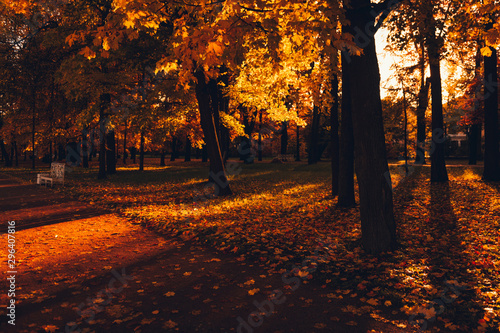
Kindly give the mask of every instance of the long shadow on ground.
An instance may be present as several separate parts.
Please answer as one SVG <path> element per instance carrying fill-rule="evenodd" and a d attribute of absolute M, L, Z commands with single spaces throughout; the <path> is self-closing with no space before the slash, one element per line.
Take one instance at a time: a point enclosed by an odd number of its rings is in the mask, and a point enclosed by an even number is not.
<path fill-rule="evenodd" d="M 22 230 L 51 224 L 55 224 L 73 220 L 98 216 L 108 213 L 105 209 L 93 207 L 89 205 L 70 199 L 38 185 L 26 184 L 22 184 L 4 175 L 0 175 L 0 234 L 7 232 L 7 221 L 16 221 L 16 230 Z"/>

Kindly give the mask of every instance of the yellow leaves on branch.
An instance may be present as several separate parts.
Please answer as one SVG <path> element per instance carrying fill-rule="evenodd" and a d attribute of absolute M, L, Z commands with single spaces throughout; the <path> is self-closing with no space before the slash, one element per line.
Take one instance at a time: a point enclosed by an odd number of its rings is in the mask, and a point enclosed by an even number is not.
<path fill-rule="evenodd" d="M 173 62 L 166 58 L 164 58 L 159 61 L 156 64 L 155 74 L 157 74 L 159 72 L 169 73 L 178 69 L 178 64 L 175 62 Z"/>
<path fill-rule="evenodd" d="M 96 57 L 96 53 L 87 46 L 78 53 L 82 55 L 85 57 L 89 60 L 90 60 Z"/>
<path fill-rule="evenodd" d="M 490 47 L 488 46 L 484 46 L 486 47 L 481 48 L 481 55 L 487 57 L 491 57 L 492 53 L 492 51 Z"/>
<path fill-rule="evenodd" d="M 223 48 L 224 46 L 218 41 L 214 41 L 216 42 L 209 42 L 208 46 L 207 47 L 207 52 L 210 52 L 214 54 L 215 56 L 220 57 L 223 53 Z"/>

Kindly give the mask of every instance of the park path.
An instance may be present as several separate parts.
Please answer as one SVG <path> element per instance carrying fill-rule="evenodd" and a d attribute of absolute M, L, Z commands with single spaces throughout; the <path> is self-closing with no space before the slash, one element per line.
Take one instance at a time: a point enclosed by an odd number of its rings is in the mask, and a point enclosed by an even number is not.
<path fill-rule="evenodd" d="M 333 299 L 328 296 L 333 291 L 312 281 L 303 281 L 294 291 L 283 279 L 283 274 L 261 264 L 177 239 L 167 238 L 122 217 L 62 195 L 50 189 L 31 184 L 22 183 L 0 174 L 0 203 L 1 241 L 0 260 L 7 263 L 7 221 L 16 221 L 15 327 L 7 323 L 6 307 L 10 299 L 7 290 L 2 290 L 0 297 L 0 332 L 270 332 L 412 332 L 407 328 L 400 328 L 388 322 L 376 321 L 367 314 L 355 315 L 356 311 L 363 304 L 354 304 L 352 300 Z M 276 298 L 274 303 L 267 299 L 274 289 Z M 8 268 L 3 264 L 3 271 Z"/>

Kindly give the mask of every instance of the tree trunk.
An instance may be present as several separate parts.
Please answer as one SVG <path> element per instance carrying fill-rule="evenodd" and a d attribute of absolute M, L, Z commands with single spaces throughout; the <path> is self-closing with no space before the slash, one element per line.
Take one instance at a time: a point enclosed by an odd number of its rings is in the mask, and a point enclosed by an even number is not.
<path fill-rule="evenodd" d="M 425 113 L 427 109 L 428 105 L 428 95 L 430 84 L 430 80 L 426 80 L 422 78 L 421 84 L 418 96 L 418 104 L 416 112 L 417 120 L 417 132 L 416 155 L 415 164 L 419 164 L 421 165 L 425 164 L 425 151 L 426 129 L 426 124 Z M 421 73 L 425 76 L 425 71 Z"/>
<path fill-rule="evenodd" d="M 251 145 L 252 145 L 251 137 L 255 126 L 256 116 L 255 112 L 250 114 L 248 109 L 241 109 L 243 117 L 244 132 L 247 136 L 242 136 L 240 144 L 238 148 L 238 152 L 240 156 L 240 160 L 243 160 L 245 164 L 253 164 L 255 156 L 252 153 Z"/>
<path fill-rule="evenodd" d="M 296 148 L 295 161 L 297 161 L 297 162 L 301 161 L 300 156 L 300 128 L 297 124 L 296 127 Z"/>
<path fill-rule="evenodd" d="M 13 142 L 14 150 L 14 154 L 15 166 L 17 167 L 19 166 L 18 155 L 18 151 L 17 142 L 15 139 Z"/>
<path fill-rule="evenodd" d="M 66 157 L 66 153 L 64 147 L 60 142 L 58 145 L 58 152 L 57 156 L 58 156 L 57 160 L 59 161 L 63 161 Z"/>
<path fill-rule="evenodd" d="M 396 227 L 393 210 L 392 187 L 386 178 L 389 171 L 387 162 L 380 93 L 380 76 L 373 34 L 365 34 L 362 39 L 355 38 L 357 45 L 363 48 L 363 54 L 359 56 L 354 56 L 348 64 L 350 77 L 353 129 L 355 139 L 355 160 L 357 180 L 359 185 L 360 211 L 363 248 L 369 253 L 378 253 L 395 249 L 397 244 L 396 237 Z M 349 29 L 354 37 L 360 31 L 374 31 L 374 20 L 370 12 L 371 6 L 370 0 L 351 0 L 352 9 L 347 11 L 347 17 L 351 23 Z"/>
<path fill-rule="evenodd" d="M 144 130 L 141 130 L 140 137 L 140 147 L 139 166 L 139 171 L 143 171 L 144 169 L 144 155 L 145 135 Z"/>
<path fill-rule="evenodd" d="M 116 148 L 115 131 L 113 130 L 109 130 L 106 134 L 106 142 L 107 148 L 106 152 L 107 172 L 109 174 L 115 174 L 116 172 Z"/>
<path fill-rule="evenodd" d="M 80 152 L 82 160 L 82 164 L 83 168 L 89 168 L 89 148 L 88 131 L 87 127 L 82 130 L 82 141 L 80 147 Z M 49 150 L 52 152 L 52 149 Z"/>
<path fill-rule="evenodd" d="M 416 112 L 417 122 L 416 155 L 415 160 L 415 164 L 421 165 L 425 164 L 425 151 L 426 129 L 426 120 L 425 115 L 428 105 L 428 98 L 429 94 L 430 80 L 425 78 L 425 43 L 422 41 L 420 44 L 419 63 L 420 76 L 420 89 L 418 95 L 418 103 Z M 418 44 L 415 46 L 418 47 Z"/>
<path fill-rule="evenodd" d="M 481 123 L 478 116 L 481 112 L 481 85 L 478 84 L 475 90 L 474 109 L 473 124 L 470 126 L 468 135 L 469 147 L 469 165 L 476 165 L 481 153 Z M 475 80 L 479 81 L 481 73 L 481 50 L 479 41 L 478 44 L 475 61 L 475 65 L 474 76 Z"/>
<path fill-rule="evenodd" d="M 136 158 L 137 150 L 135 146 L 133 146 L 129 149 L 130 151 L 133 164 L 137 163 L 136 162 Z"/>
<path fill-rule="evenodd" d="M 191 161 L 191 141 L 189 137 L 190 136 L 186 136 L 185 149 L 185 162 Z"/>
<path fill-rule="evenodd" d="M 259 125 L 258 144 L 258 161 L 262 161 L 263 154 L 262 149 L 262 109 L 259 113 Z"/>
<path fill-rule="evenodd" d="M 4 141 L 1 137 L 0 140 L 0 147 L 2 154 L 2 156 L 5 162 L 5 167 L 9 167 L 12 166 L 11 161 L 6 148 L 5 147 Z"/>
<path fill-rule="evenodd" d="M 288 141 L 288 121 L 283 121 L 281 131 L 281 145 L 280 154 L 285 155 L 286 155 L 287 151 Z"/>
<path fill-rule="evenodd" d="M 35 154 L 35 140 L 36 120 L 36 106 L 35 93 L 33 93 L 32 110 L 32 168 L 34 171 L 35 167 L 35 159 L 36 161 Z"/>
<path fill-rule="evenodd" d="M 202 146 L 202 162 L 207 162 L 208 160 L 208 151 L 207 146 L 208 145 L 204 144 Z"/>
<path fill-rule="evenodd" d="M 165 166 L 166 164 L 165 165 L 165 160 L 166 150 L 163 148 L 161 151 L 160 162 L 160 166 Z"/>
<path fill-rule="evenodd" d="M 126 121 L 125 124 L 124 130 L 123 147 L 123 164 L 126 165 L 126 161 L 128 153 L 127 152 L 127 129 L 128 131 L 127 125 L 128 125 Z"/>
<path fill-rule="evenodd" d="M 171 154 L 170 161 L 175 161 L 177 154 L 177 138 L 175 137 L 173 137 L 171 144 Z"/>
<path fill-rule="evenodd" d="M 469 147 L 469 160 L 468 164 L 471 165 L 475 165 L 477 164 L 478 156 L 478 141 L 480 140 L 481 136 L 480 130 L 481 128 L 480 124 L 474 124 L 469 127 L 468 139 Z"/>
<path fill-rule="evenodd" d="M 49 153 L 50 157 L 49 160 L 51 164 L 53 161 L 53 145 L 51 140 L 49 143 Z"/>
<path fill-rule="evenodd" d="M 492 52 L 491 56 L 484 56 L 484 94 L 485 98 L 484 103 L 484 119 L 485 141 L 484 164 L 483 181 L 500 181 L 500 163 L 499 140 L 498 99 L 498 84 L 497 61 L 497 52 L 495 48 L 489 47 Z"/>
<path fill-rule="evenodd" d="M 106 170 L 106 157 L 105 159 L 106 151 L 106 143 L 105 139 L 106 127 L 106 121 L 104 112 L 108 105 L 110 101 L 110 94 L 103 94 L 100 99 L 101 99 L 100 111 L 99 118 L 99 125 L 100 129 L 99 134 L 100 143 L 99 160 L 99 166 L 98 179 L 107 179 Z"/>
<path fill-rule="evenodd" d="M 312 117 L 311 130 L 309 142 L 308 155 L 308 163 L 309 165 L 317 163 L 318 159 L 318 144 L 319 126 L 320 120 L 319 111 L 319 107 L 315 105 L 313 108 L 313 113 Z"/>
<path fill-rule="evenodd" d="M 352 119 L 352 111 L 350 79 L 348 60 L 345 53 L 346 51 L 342 51 L 342 90 L 341 113 L 340 134 L 339 151 L 340 149 L 339 170 L 339 179 L 338 200 L 337 205 L 340 207 L 351 207 L 356 205 L 354 187 L 354 139 Z"/>
<path fill-rule="evenodd" d="M 338 195 L 339 189 L 339 159 L 340 155 L 339 138 L 339 127 L 338 110 L 339 106 L 338 97 L 338 78 L 337 74 L 333 74 L 333 77 L 331 85 L 331 95 L 333 99 L 332 107 L 330 111 L 331 143 L 331 155 L 332 185 L 332 196 L 334 197 Z M 298 144 L 298 126 L 297 128 L 297 146 Z"/>
<path fill-rule="evenodd" d="M 431 17 L 429 30 L 427 38 L 427 43 L 431 80 L 432 114 L 432 136 L 431 159 L 431 182 L 439 182 L 448 181 L 445 158 L 445 138 L 443 118 L 442 95 L 440 65 L 440 56 L 441 42 L 436 35 L 436 31 L 434 18 Z"/>
<path fill-rule="evenodd" d="M 217 128 L 214 118 L 215 105 L 211 102 L 211 98 L 209 89 L 205 79 L 205 75 L 202 70 L 198 70 L 195 74 L 197 81 L 195 92 L 199 107 L 201 125 L 204 135 L 210 161 L 210 165 L 209 182 L 214 184 L 215 188 L 215 195 L 218 196 L 230 195 L 232 193 L 226 175 L 218 138 Z"/>

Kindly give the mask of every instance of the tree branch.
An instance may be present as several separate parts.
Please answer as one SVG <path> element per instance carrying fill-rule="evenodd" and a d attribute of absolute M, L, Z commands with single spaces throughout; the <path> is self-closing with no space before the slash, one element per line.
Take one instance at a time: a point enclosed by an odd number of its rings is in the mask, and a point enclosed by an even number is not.
<path fill-rule="evenodd" d="M 262 13 L 270 12 L 273 10 L 257 9 L 251 8 L 243 6 L 242 4 L 238 3 L 238 4 L 241 8 L 246 10 L 251 11 Z"/>
<path fill-rule="evenodd" d="M 380 16 L 374 28 L 375 33 L 377 32 L 392 11 L 393 10 L 400 5 L 403 1 L 404 0 L 386 0 L 383 2 L 378 4 L 374 4 L 372 7 L 372 14 L 376 17 Z"/>

